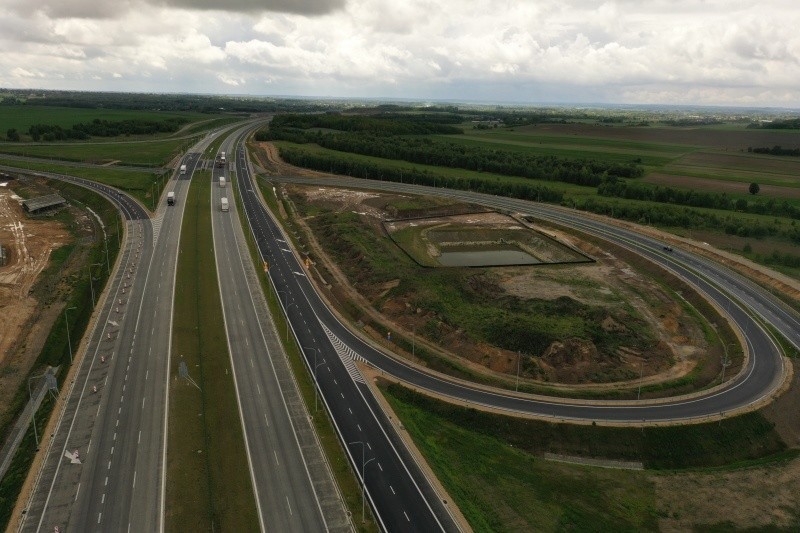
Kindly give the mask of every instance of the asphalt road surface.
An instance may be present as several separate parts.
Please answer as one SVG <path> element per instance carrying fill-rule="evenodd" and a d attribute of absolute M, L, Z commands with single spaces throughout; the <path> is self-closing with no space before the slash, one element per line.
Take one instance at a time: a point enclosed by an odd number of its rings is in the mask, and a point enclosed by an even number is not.
<path fill-rule="evenodd" d="M 579 212 L 536 203 L 456 190 L 347 178 L 296 178 L 283 177 L 269 179 L 298 183 L 361 188 L 448 197 L 464 201 L 535 216 L 597 235 L 628 248 L 672 271 L 703 292 L 730 316 L 745 337 L 750 356 L 747 366 L 723 390 L 713 391 L 704 396 L 645 402 L 589 402 L 522 397 L 497 391 L 486 391 L 430 374 L 375 349 L 338 322 L 309 286 L 308 298 L 314 301 L 314 311 L 323 323 L 350 349 L 376 367 L 417 387 L 469 403 L 510 411 L 534 414 L 560 419 L 638 423 L 660 421 L 690 420 L 728 413 L 750 405 L 772 394 L 780 385 L 785 376 L 785 362 L 780 351 L 755 316 L 772 324 L 796 345 L 800 346 L 797 316 L 770 295 L 726 268 L 684 250 L 663 251 L 663 243 L 640 234 L 595 220 Z"/>
<path fill-rule="evenodd" d="M 102 311 L 90 334 L 87 347 L 73 385 L 66 394 L 67 404 L 48 450 L 23 526 L 24 531 L 53 531 L 55 527 L 73 531 L 158 531 L 162 526 L 167 387 L 174 277 L 183 207 L 182 201 L 199 154 L 193 151 L 183 159 L 189 170 L 187 175 L 174 175 L 165 189 L 176 193 L 176 206 L 167 208 L 165 194 L 152 221 L 142 207 L 124 194 L 103 185 L 76 178 L 64 178 L 100 191 L 120 207 L 128 220 L 128 244 L 122 256 Z M 75 451 L 81 464 L 74 463 Z"/>
<path fill-rule="evenodd" d="M 357 355 L 339 340 L 344 329 L 332 320 L 329 312 L 316 295 L 305 274 L 305 269 L 288 245 L 285 238 L 262 204 L 246 163 L 243 148 L 238 146 L 235 158 L 243 205 L 261 256 L 269 265 L 269 277 L 290 320 L 292 331 L 303 350 L 305 363 L 317 382 L 320 405 L 324 404 L 331 415 L 336 429 L 359 479 L 366 488 L 366 497 L 373 509 L 381 528 L 388 531 L 456 531 L 457 527 L 441 497 L 435 492 L 398 436 L 392 422 L 386 419 L 354 362 Z"/>
<path fill-rule="evenodd" d="M 285 532 L 323 531 L 328 530 L 349 531 L 350 523 L 308 419 L 308 415 L 294 383 L 275 328 L 271 321 L 256 270 L 253 265 L 239 219 L 228 164 L 224 169 L 214 168 L 211 193 L 213 239 L 225 325 L 249 462 L 262 530 Z M 233 135 L 221 145 L 221 151 L 233 154 Z M 229 211 L 221 212 L 221 197 L 229 200 Z M 220 176 L 226 177 L 226 186 L 220 186 Z M 239 134 L 246 134 L 248 128 L 244 128 Z"/>

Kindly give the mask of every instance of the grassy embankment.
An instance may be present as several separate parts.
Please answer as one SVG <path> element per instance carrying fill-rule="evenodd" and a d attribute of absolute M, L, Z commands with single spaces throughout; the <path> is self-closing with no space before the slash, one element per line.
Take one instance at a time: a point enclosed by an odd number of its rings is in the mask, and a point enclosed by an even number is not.
<path fill-rule="evenodd" d="M 166 526 L 167 531 L 255 531 L 259 524 L 227 346 L 212 243 L 209 172 L 196 172 L 187 195 L 181 238 L 173 316 L 167 467 Z M 192 378 L 198 383 L 200 390 L 178 376 L 180 362 L 185 362 Z"/>
<path fill-rule="evenodd" d="M 618 531 L 657 530 L 657 521 L 654 488 L 646 472 L 612 470 L 554 463 L 539 458 L 545 452 L 643 462 L 648 469 L 675 469 L 722 466 L 729 468 L 797 457 L 797 451 L 788 451 L 770 424 L 758 413 L 747 414 L 717 423 L 683 426 L 637 429 L 548 423 L 481 412 L 432 399 L 400 386 L 383 384 L 382 391 L 425 458 L 476 531 L 565 531 Z"/>
<path fill-rule="evenodd" d="M 314 414 L 312 422 L 336 482 L 349 510 L 358 510 L 361 504 L 360 486 L 347 458 L 328 414 L 323 408 L 315 412 L 312 408 L 315 402 L 315 389 L 312 376 L 304 363 L 298 346 L 293 336 L 288 339 L 280 336 L 291 367 L 302 397 L 309 412 Z M 264 272 L 257 267 L 262 290 L 266 298 L 270 313 L 277 331 L 284 331 L 286 327 L 286 320 L 275 293 Z M 253 262 L 258 266 L 262 263 L 246 219 L 239 195 L 233 193 Z M 368 505 L 366 511 L 366 523 L 362 524 L 359 520 L 354 521 L 354 525 L 360 533 L 379 531 Z M 258 184 L 270 210 L 279 217 L 276 201 L 270 188 L 259 179 Z M 239 186 L 233 173 L 231 187 Z"/>
<path fill-rule="evenodd" d="M 68 371 L 70 360 L 67 331 L 68 326 L 73 349 L 77 347 L 88 325 L 92 311 L 91 290 L 86 265 L 97 263 L 106 264 L 106 247 L 98 227 L 95 240 L 87 246 L 77 242 L 60 247 L 52 252 L 48 265 L 38 277 L 32 293 L 42 305 L 53 303 L 54 299 L 62 300 L 65 308 L 76 308 L 67 314 L 68 324 L 64 320 L 63 314 L 57 318 L 47 336 L 41 352 L 26 375 L 33 376 L 42 374 L 46 366 L 61 367 L 57 375 L 59 386 L 64 390 L 64 379 Z M 0 529 L 4 528 L 10 519 L 17 498 L 36 452 L 34 432 L 30 428 L 26 433 L 7 473 L 0 482 Z M 70 201 L 87 206 L 100 216 L 108 234 L 108 263 L 114 265 L 118 252 L 118 232 L 122 231 L 118 212 L 112 204 L 100 196 L 80 187 L 60 182 L 50 182 L 50 186 L 56 189 Z M 0 422 L 0 435 L 4 435 L 28 400 L 27 379 L 23 379 L 6 411 L 6 415 Z M 36 414 L 37 431 L 40 436 L 55 406 L 52 396 L 47 395 Z M 65 224 L 72 234 L 74 239 L 78 239 L 79 226 L 67 210 L 61 210 L 54 216 Z M 110 275 L 105 267 L 93 270 L 95 277 L 94 288 L 98 295 Z M 75 273 L 62 285 L 62 276 L 66 268 Z M 95 221 L 95 217 L 89 214 L 89 219 Z"/>
<path fill-rule="evenodd" d="M 0 145 L 0 153 L 40 158 L 48 160 L 57 160 L 75 162 L 98 163 L 105 163 L 115 161 L 115 165 L 123 165 L 153 167 L 159 167 L 167 164 L 170 160 L 184 152 L 198 138 L 182 138 L 178 139 L 148 140 L 144 141 L 123 141 L 115 142 L 99 139 L 95 142 L 79 142 L 56 144 L 10 144 Z M 113 169 L 113 165 L 108 166 Z"/>
<path fill-rule="evenodd" d="M 149 209 L 153 208 L 153 194 L 159 195 L 167 180 L 155 173 L 113 169 L 114 168 L 91 168 L 65 165 L 54 162 L 50 163 L 21 161 L 10 159 L 4 159 L 0 158 L 0 165 L 12 166 L 23 170 L 56 173 L 79 177 L 95 181 L 116 187 L 133 196 Z"/>
<path fill-rule="evenodd" d="M 354 284 L 360 284 L 362 292 L 379 310 L 386 297 L 403 299 L 428 313 L 429 319 L 420 324 L 418 314 L 406 319 L 416 323 L 416 334 L 440 345 L 448 345 L 448 330 L 442 323 L 455 324 L 471 338 L 485 341 L 513 351 L 539 355 L 554 341 L 578 335 L 593 339 L 599 349 L 612 354 L 618 345 L 647 347 L 651 335 L 635 308 L 627 304 L 622 307 L 629 333 L 624 336 L 610 333 L 596 326 L 610 311 L 595 305 L 588 305 L 572 300 L 522 300 L 498 295 L 501 291 L 493 285 L 490 269 L 426 269 L 420 267 L 390 241 L 381 237 L 353 213 L 332 213 L 294 196 L 294 203 L 311 226 L 317 239 Z M 561 396 L 623 399 L 636 397 L 641 393 L 644 398 L 692 392 L 712 384 L 720 372 L 717 353 L 722 354 L 722 337 L 726 344 L 736 341 L 726 322 L 714 319 L 721 324 L 719 333 L 710 326 L 707 317 L 716 316 L 716 312 L 686 284 L 665 276 L 663 271 L 622 248 L 612 247 L 612 252 L 649 278 L 662 279 L 661 288 L 701 326 L 710 349 L 709 356 L 688 375 L 668 382 L 628 389 L 616 387 L 606 391 L 557 389 L 541 383 L 522 382 L 521 391 Z M 390 324 L 379 324 L 350 302 L 340 301 L 342 312 L 354 322 L 361 321 L 377 331 L 392 329 L 393 344 L 410 355 L 412 351 L 427 367 L 458 377 L 504 388 L 516 388 L 512 375 L 505 378 L 479 373 L 453 359 L 431 351 L 420 345 L 413 347 L 412 336 L 396 331 Z M 591 378 L 595 381 L 622 381 L 638 377 L 637 368 L 604 370 Z M 401 282 L 386 294 L 369 294 L 371 289 L 397 279 Z M 525 375 L 540 378 L 537 366 L 526 356 L 522 365 Z M 735 363 L 730 375 L 734 375 L 741 361 L 741 350 L 733 350 L 731 356 Z M 408 199 L 404 199 L 405 206 L 415 212 L 418 208 Z M 578 281 L 571 280 L 564 283 L 573 287 Z"/>

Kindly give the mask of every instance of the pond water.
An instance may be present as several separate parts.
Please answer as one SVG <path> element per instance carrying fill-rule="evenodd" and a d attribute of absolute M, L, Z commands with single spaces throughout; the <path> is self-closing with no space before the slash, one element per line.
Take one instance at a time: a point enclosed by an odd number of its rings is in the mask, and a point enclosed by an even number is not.
<path fill-rule="evenodd" d="M 443 249 L 440 256 L 437 259 L 442 266 L 461 267 L 490 266 L 517 265 L 540 264 L 539 260 L 527 253 L 516 247 L 488 249 L 490 248 L 469 249 L 465 247 L 454 247 L 451 249 Z"/>

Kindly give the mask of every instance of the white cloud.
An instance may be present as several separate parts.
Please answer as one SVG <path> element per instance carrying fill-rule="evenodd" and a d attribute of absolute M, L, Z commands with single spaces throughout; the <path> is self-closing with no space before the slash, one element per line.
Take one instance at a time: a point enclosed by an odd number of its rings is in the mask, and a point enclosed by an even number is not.
<path fill-rule="evenodd" d="M 36 79 L 45 88 L 59 88 L 67 78 L 74 88 L 124 90 L 129 82 L 131 89 L 221 92 L 229 90 L 285 94 L 529 100 L 630 101 L 660 103 L 704 103 L 800 106 L 800 31 L 800 6 L 785 0 L 767 0 L 757 5 L 739 0 L 655 0 L 644 3 L 638 1 L 542 0 L 535 3 L 512 0 L 308 0 L 296 4 L 290 0 L 236 0 L 220 12 L 210 0 L 125 0 L 116 4 L 98 4 L 85 0 L 0 0 L 0 85 L 13 86 Z M 106 5 L 118 5 L 113 13 Z M 36 76 L 20 74 L 19 68 Z"/>

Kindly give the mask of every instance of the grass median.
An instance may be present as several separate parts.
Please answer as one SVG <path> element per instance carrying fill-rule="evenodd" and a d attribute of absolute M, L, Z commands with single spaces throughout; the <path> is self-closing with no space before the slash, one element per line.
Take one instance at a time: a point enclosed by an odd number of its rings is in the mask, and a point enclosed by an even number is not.
<path fill-rule="evenodd" d="M 175 292 L 171 364 L 169 385 L 170 389 L 166 502 L 166 530 L 171 531 L 256 531 L 259 526 L 237 401 L 223 321 L 212 239 L 209 172 L 196 172 L 186 198 L 186 208 L 183 222 Z M 180 363 L 185 363 L 189 374 L 198 386 L 179 376 Z"/>

